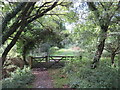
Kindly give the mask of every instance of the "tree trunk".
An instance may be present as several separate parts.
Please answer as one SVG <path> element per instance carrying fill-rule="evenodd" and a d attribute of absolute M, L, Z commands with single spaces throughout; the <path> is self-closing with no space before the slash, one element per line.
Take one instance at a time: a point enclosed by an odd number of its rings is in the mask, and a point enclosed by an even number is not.
<path fill-rule="evenodd" d="M 23 56 L 23 60 L 25 63 L 25 65 L 29 65 L 28 64 L 26 60 L 26 54 L 21 55 Z"/>
<path fill-rule="evenodd" d="M 35 3 L 32 3 L 32 2 L 28 3 L 27 4 L 24 10 L 23 10 L 23 12 L 21 13 L 23 15 L 21 16 L 21 24 L 20 24 L 20 27 L 19 30 L 17 32 L 14 38 L 13 39 L 4 51 L 2 55 L 2 66 L 3 65 L 6 59 L 6 57 L 8 53 L 15 44 L 16 43 L 23 30 L 24 31 L 24 29 L 28 23 L 27 20 L 25 19 L 27 13 L 32 12 L 28 10 L 30 9 L 31 6 L 34 5 Z M 28 12 L 29 11 L 29 12 Z M 17 29 L 17 28 L 16 28 Z"/>
<path fill-rule="evenodd" d="M 97 64 L 99 64 L 99 61 L 101 57 L 102 53 L 104 49 L 105 42 L 107 35 L 107 28 L 103 27 L 105 28 L 101 28 L 101 32 L 99 36 L 99 43 L 97 47 L 97 50 L 93 59 L 92 66 L 90 67 L 95 68 L 97 67 Z"/>
<path fill-rule="evenodd" d="M 111 55 L 111 62 L 113 66 L 114 64 L 114 59 L 116 54 L 114 53 L 116 52 L 112 52 Z"/>
<path fill-rule="evenodd" d="M 2 44 L 4 44 L 7 39 L 15 32 L 16 32 L 16 30 L 21 26 L 18 26 L 22 23 L 18 21 L 20 20 L 18 20 L 14 23 L 13 24 L 10 28 L 9 31 L 3 32 L 1 33 L 3 33 L 2 40 Z"/>
<path fill-rule="evenodd" d="M 23 49 L 22 57 L 23 55 L 23 60 L 25 63 L 25 65 L 29 65 L 28 64 L 26 60 L 26 46 L 24 44 Z"/>
<path fill-rule="evenodd" d="M 25 26 L 25 24 L 21 26 L 19 30 L 16 34 L 14 38 L 4 51 L 2 55 L 2 65 L 3 65 L 6 59 L 6 57 L 8 53 L 15 44 L 17 41 L 23 30 Z"/>
<path fill-rule="evenodd" d="M 8 31 L 2 32 L 3 34 L 2 40 L 2 44 L 4 44 L 7 39 L 15 32 L 16 32 L 16 31 L 20 26 L 22 22 L 21 19 L 27 15 L 27 14 L 31 15 L 30 14 L 32 11 L 31 7 L 32 8 L 34 6 L 35 2 L 28 2 L 30 3 L 25 3 L 24 9 L 23 7 L 21 14 L 17 17 L 17 19 L 13 24 L 13 26 L 12 24 Z M 12 13 L 11 14 L 11 15 L 15 13 L 14 12 Z M 1 23 L 3 24 L 5 23 Z M 3 29 L 5 28 L 1 28 Z M 17 14 L 17 13 L 16 12 L 16 14 Z M 8 16 L 8 18 L 9 18 L 9 17 Z M 6 22 L 6 24 L 7 24 L 7 23 Z M 2 26 L 3 26 L 4 25 L 2 25 Z M 3 31 L 4 31 L 5 30 L 3 30 Z"/>

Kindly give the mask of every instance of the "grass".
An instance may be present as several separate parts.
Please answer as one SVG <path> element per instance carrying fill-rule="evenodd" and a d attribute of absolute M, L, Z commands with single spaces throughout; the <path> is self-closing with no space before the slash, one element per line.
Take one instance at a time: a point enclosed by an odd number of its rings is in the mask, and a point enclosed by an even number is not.
<path fill-rule="evenodd" d="M 103 57 L 101 58 L 99 67 L 98 67 L 95 69 L 91 69 L 90 67 L 92 60 L 93 59 L 89 58 L 89 54 L 86 58 L 86 54 L 87 54 L 86 52 L 84 56 L 83 54 L 83 57 L 81 61 L 77 60 L 75 60 L 75 61 L 71 63 L 67 63 L 67 64 L 64 68 L 58 69 L 50 69 L 49 72 L 53 79 L 54 88 L 61 88 L 65 85 L 69 85 L 72 88 L 95 88 L 99 87 L 97 88 L 115 87 L 113 88 L 117 87 L 117 83 L 116 78 L 118 78 L 117 72 L 118 68 L 118 59 L 119 58 L 115 57 L 115 63 L 116 67 L 112 67 L 111 64 L 111 62 L 110 57 Z M 78 52 L 75 51 L 70 49 L 60 49 L 56 51 L 52 54 L 50 55 L 77 55 Z M 65 78 L 61 78 L 62 74 L 63 75 L 67 76 Z"/>
<path fill-rule="evenodd" d="M 68 80 L 67 74 L 64 74 L 63 76 L 62 69 L 62 68 L 58 69 L 50 69 L 48 70 L 50 75 L 51 76 L 52 76 L 54 88 L 62 88 L 69 83 L 69 78 Z M 78 54 L 78 51 L 77 51 L 70 49 L 58 49 L 60 50 L 56 50 L 51 54 L 49 55 L 54 56 L 58 56 L 60 55 L 63 56 L 61 55 L 66 56 L 73 56 Z"/>
<path fill-rule="evenodd" d="M 57 56 L 56 55 L 58 56 L 59 55 L 72 56 L 77 54 L 79 52 L 71 49 L 60 49 L 56 51 L 49 55 Z"/>
<path fill-rule="evenodd" d="M 51 77 L 52 75 L 53 83 L 54 88 L 63 88 L 64 85 L 68 85 L 67 84 L 69 81 L 66 75 L 64 73 L 64 76 L 61 72 L 61 69 L 50 69 L 48 70 L 50 75 Z"/>
<path fill-rule="evenodd" d="M 26 88 L 33 88 L 33 85 L 26 85 Z"/>

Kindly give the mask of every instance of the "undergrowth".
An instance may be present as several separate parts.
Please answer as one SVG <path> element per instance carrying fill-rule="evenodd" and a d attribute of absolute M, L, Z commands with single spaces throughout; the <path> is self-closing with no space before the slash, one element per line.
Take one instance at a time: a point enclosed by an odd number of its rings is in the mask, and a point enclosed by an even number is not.
<path fill-rule="evenodd" d="M 11 73 L 11 77 L 3 79 L 2 82 L 2 88 L 26 88 L 27 84 L 31 83 L 31 82 L 34 78 L 34 77 L 29 67 L 24 66 L 24 68 L 23 69 L 17 68 L 16 71 L 15 71 Z"/>
<path fill-rule="evenodd" d="M 63 68 L 62 72 L 63 74 L 67 74 L 69 81 L 69 83 L 68 83 L 71 88 L 118 88 L 118 79 L 120 75 L 118 72 L 119 67 L 118 67 L 117 63 L 118 64 L 116 60 L 116 67 L 111 66 L 109 58 L 108 60 L 102 59 L 100 62 L 99 68 L 98 66 L 96 69 L 91 69 L 90 67 L 90 63 L 89 59 L 85 58 L 84 57 L 81 61 L 77 60 L 67 63 L 66 62 L 66 66 Z"/>

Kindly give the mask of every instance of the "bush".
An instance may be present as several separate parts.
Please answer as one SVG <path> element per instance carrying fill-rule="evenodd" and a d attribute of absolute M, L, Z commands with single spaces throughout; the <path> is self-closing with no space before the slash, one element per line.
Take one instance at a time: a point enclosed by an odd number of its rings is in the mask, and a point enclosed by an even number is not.
<path fill-rule="evenodd" d="M 58 50 L 60 49 L 57 47 L 51 47 L 49 51 L 50 54 L 53 54 Z"/>
<path fill-rule="evenodd" d="M 109 61 L 104 61 L 102 60 L 98 68 L 94 69 L 91 69 L 90 66 L 90 62 L 86 60 L 87 61 L 83 61 L 82 59 L 81 63 L 77 63 L 77 62 L 66 64 L 66 65 L 63 70 L 64 74 L 66 72 L 68 75 L 69 80 L 69 84 L 71 88 L 117 88 L 118 86 L 118 81 L 120 74 L 118 72 L 119 67 L 117 66 L 115 67 L 111 66 L 111 65 Z"/>
<path fill-rule="evenodd" d="M 26 87 L 24 86 L 31 82 L 34 78 L 33 73 L 32 75 L 31 71 L 29 67 L 25 67 L 25 65 L 23 69 L 17 68 L 16 71 L 15 71 L 11 73 L 11 77 L 10 78 L 6 78 L 2 80 L 2 88 L 21 88 Z"/>

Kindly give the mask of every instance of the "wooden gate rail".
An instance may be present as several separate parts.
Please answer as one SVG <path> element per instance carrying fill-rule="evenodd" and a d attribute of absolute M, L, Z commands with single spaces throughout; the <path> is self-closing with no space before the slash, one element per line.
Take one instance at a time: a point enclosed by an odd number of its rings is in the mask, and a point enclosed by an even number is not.
<path fill-rule="evenodd" d="M 37 57 L 31 57 L 30 55 L 29 60 L 30 66 L 31 68 L 34 61 L 39 61 L 40 62 L 44 60 L 44 61 L 49 62 L 52 60 L 55 62 L 51 65 L 51 66 L 55 64 L 60 62 L 62 60 L 72 60 L 76 58 L 78 58 L 78 56 L 51 56 Z M 80 56 L 79 59 L 82 59 L 82 56 Z M 36 60 L 36 59 L 40 59 L 41 60 Z"/>
<path fill-rule="evenodd" d="M 36 61 L 41 61 L 46 60 L 46 57 L 34 57 L 32 58 Z M 38 59 L 40 60 L 35 60 Z"/>

